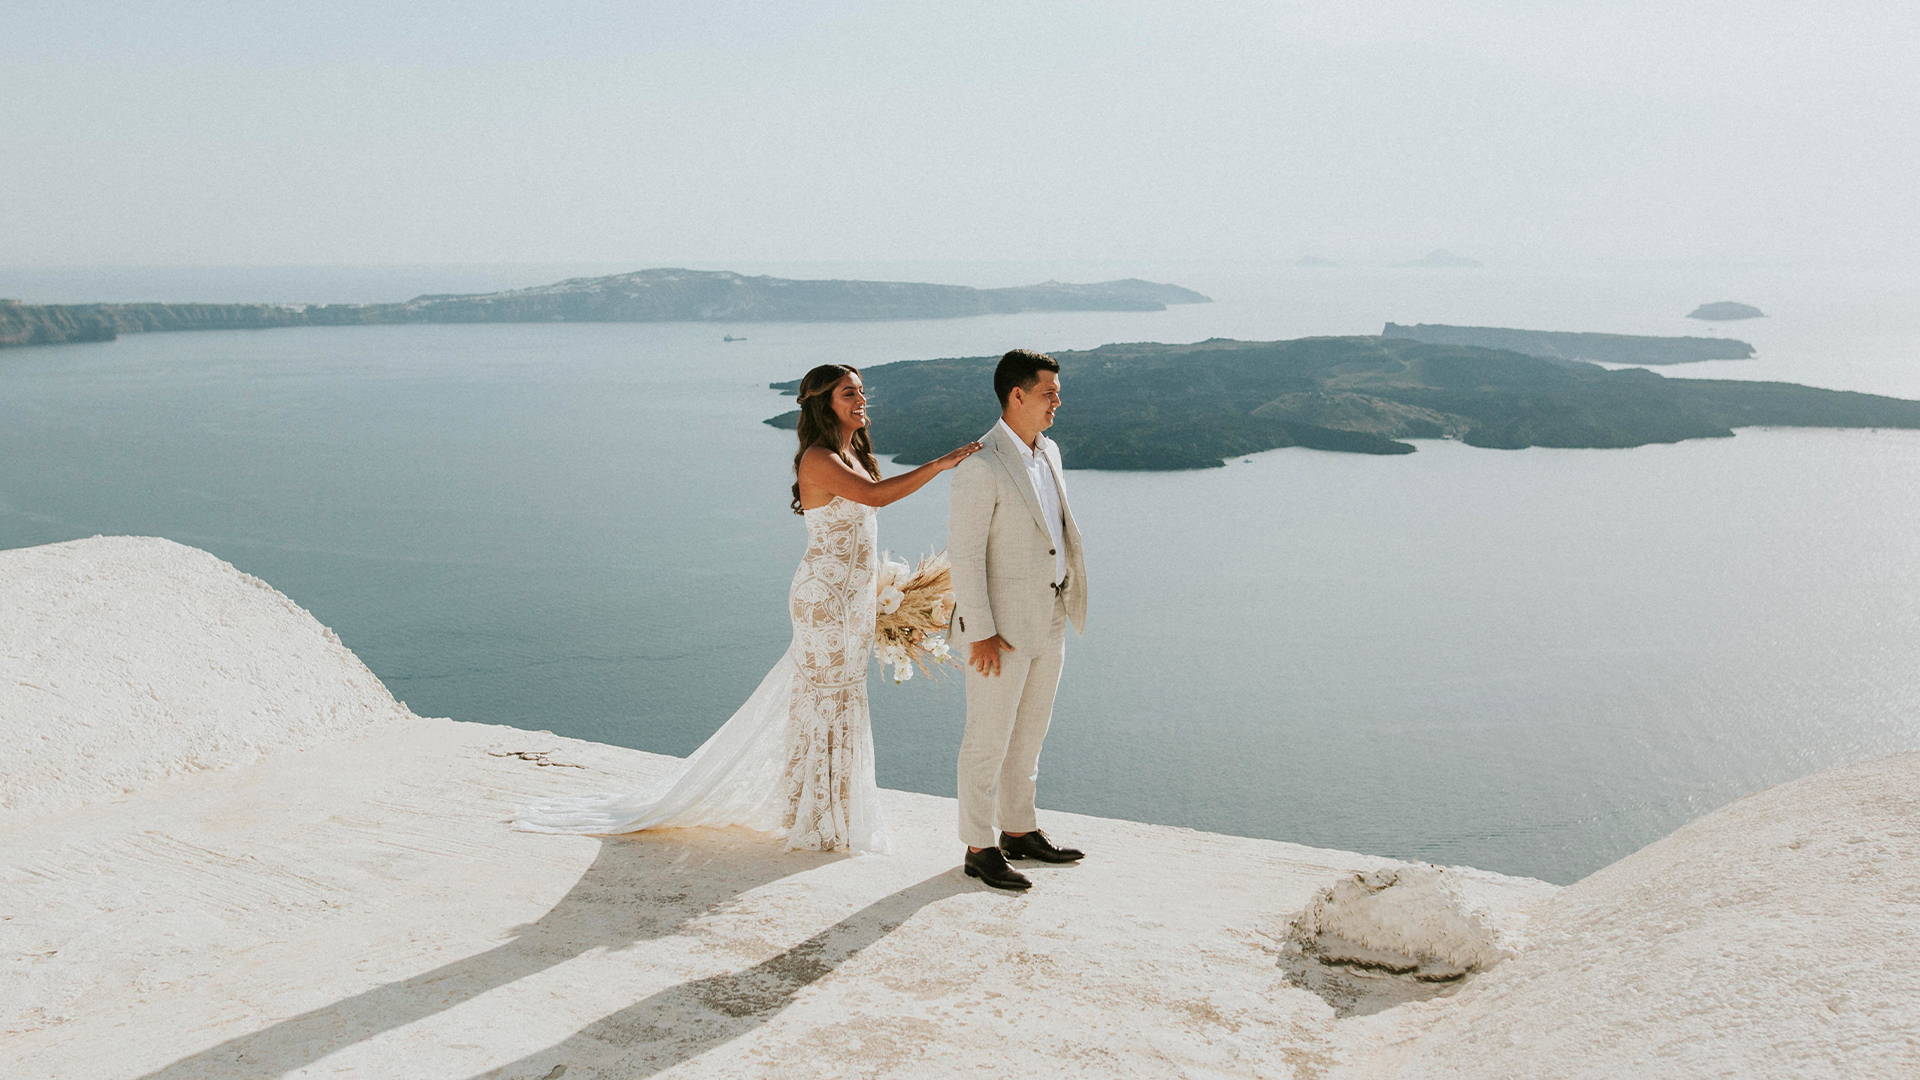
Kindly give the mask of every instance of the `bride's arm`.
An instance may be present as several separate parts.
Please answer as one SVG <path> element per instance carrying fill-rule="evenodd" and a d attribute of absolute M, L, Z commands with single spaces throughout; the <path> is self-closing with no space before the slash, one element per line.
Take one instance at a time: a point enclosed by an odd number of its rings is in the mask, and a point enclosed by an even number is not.
<path fill-rule="evenodd" d="M 869 506 L 882 507 L 906 497 L 921 488 L 940 472 L 950 469 L 979 449 L 982 444 L 975 442 L 961 447 L 906 473 L 876 481 L 851 468 L 841 459 L 823 447 L 813 447 L 803 456 L 800 466 L 800 479 L 810 486 Z"/>

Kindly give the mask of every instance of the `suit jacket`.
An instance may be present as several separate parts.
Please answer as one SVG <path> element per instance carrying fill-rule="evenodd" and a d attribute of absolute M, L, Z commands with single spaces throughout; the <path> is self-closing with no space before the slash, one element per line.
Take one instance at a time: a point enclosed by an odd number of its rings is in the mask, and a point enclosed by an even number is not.
<path fill-rule="evenodd" d="M 956 605 L 948 639 L 957 645 L 999 635 L 1017 649 L 1044 640 L 1052 625 L 1056 563 L 1051 536 L 1016 439 L 997 424 L 984 441 L 984 449 L 954 468 L 950 488 L 949 552 Z M 1081 537 L 1066 494 L 1058 445 L 1042 434 L 1039 449 L 1053 476 L 1061 502 L 1068 583 L 1064 596 L 1068 615 L 1077 629 L 1084 631 L 1088 590 Z"/>

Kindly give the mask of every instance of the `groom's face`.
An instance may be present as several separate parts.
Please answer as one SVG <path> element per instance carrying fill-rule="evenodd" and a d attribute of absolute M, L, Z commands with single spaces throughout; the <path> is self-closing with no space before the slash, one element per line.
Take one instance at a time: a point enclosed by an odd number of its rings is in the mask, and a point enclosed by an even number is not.
<path fill-rule="evenodd" d="M 1051 426 L 1061 401 L 1059 373 L 1044 370 L 1038 373 L 1037 381 L 1032 388 L 1015 388 L 1010 397 L 1010 403 L 1017 412 L 1018 416 L 1032 426 L 1043 431 Z"/>

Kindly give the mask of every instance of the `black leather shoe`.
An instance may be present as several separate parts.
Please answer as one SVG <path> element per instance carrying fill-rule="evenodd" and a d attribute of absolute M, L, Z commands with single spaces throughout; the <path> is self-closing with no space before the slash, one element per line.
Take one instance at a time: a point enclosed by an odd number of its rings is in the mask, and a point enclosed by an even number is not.
<path fill-rule="evenodd" d="M 967 876 L 981 879 L 986 884 L 999 889 L 1022 890 L 1031 887 L 1031 881 L 1008 865 L 1001 851 L 994 847 L 988 847 L 978 852 L 968 851 L 964 858 L 963 867 Z"/>
<path fill-rule="evenodd" d="M 998 846 L 1008 859 L 1034 858 L 1048 863 L 1064 863 L 1078 861 L 1084 857 L 1084 853 L 1077 849 L 1057 847 L 1038 829 L 1015 837 L 1005 832 L 1000 833 Z"/>

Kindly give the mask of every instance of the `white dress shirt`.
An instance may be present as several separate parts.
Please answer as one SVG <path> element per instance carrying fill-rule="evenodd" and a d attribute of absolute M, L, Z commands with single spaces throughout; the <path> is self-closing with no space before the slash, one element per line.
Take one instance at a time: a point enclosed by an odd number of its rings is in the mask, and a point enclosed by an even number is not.
<path fill-rule="evenodd" d="M 996 424 L 1018 447 L 1048 528 L 1056 568 L 1053 584 L 1058 584 L 1065 579 L 1067 572 L 1067 559 L 1064 540 L 1064 520 L 1061 495 L 1056 485 L 1052 468 L 1045 456 L 1023 441 L 1003 419 Z"/>

